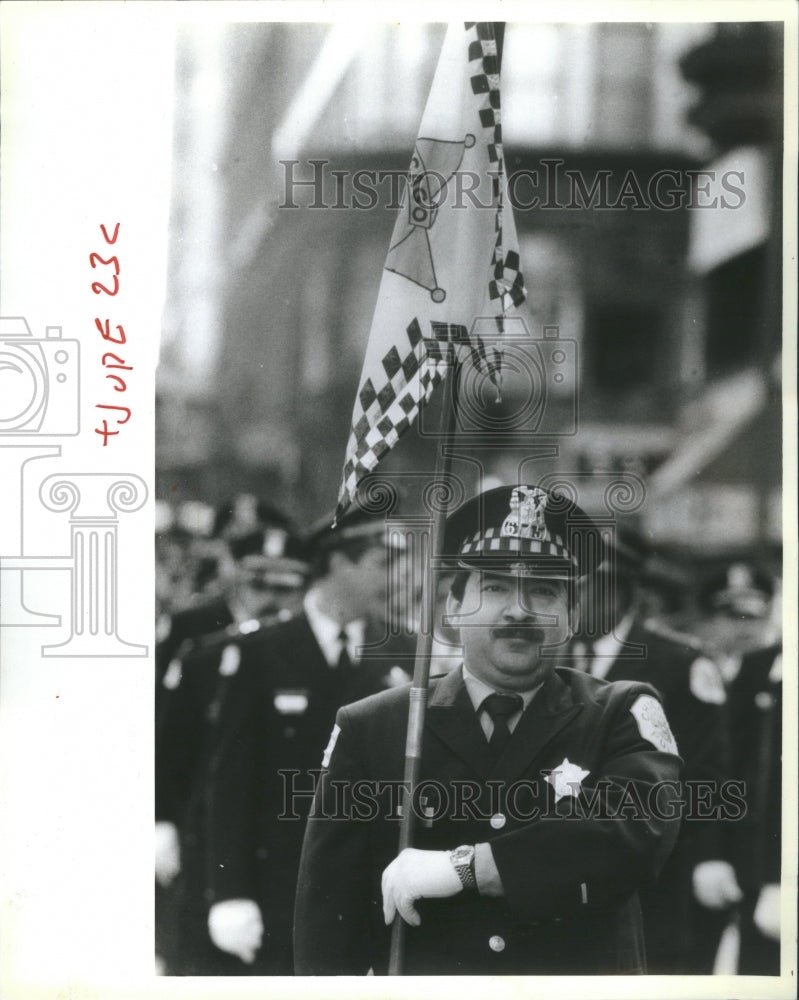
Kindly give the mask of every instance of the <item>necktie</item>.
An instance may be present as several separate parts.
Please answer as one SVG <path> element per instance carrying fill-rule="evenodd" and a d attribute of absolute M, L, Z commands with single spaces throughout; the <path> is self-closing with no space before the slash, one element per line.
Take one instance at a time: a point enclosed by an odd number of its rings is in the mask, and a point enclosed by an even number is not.
<path fill-rule="evenodd" d="M 340 644 L 340 652 L 337 664 L 337 670 L 340 677 L 344 677 L 352 670 L 352 661 L 349 655 L 347 647 L 348 637 L 346 629 L 342 628 L 338 636 L 338 640 Z"/>
<path fill-rule="evenodd" d="M 493 722 L 493 730 L 489 743 L 489 747 L 492 757 L 496 759 L 502 751 L 510 738 L 511 734 L 508 724 L 508 719 L 515 713 L 521 710 L 523 706 L 523 700 L 519 695 L 494 693 L 488 696 L 480 706 L 487 711 Z"/>

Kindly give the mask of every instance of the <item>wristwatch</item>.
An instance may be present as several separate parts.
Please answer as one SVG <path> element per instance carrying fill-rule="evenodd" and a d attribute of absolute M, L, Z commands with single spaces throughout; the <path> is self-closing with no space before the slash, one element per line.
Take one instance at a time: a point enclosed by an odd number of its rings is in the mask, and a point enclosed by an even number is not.
<path fill-rule="evenodd" d="M 475 870 L 475 851 L 474 846 L 468 845 L 463 845 L 456 848 L 450 852 L 450 860 L 461 881 L 464 890 L 476 890 L 477 886 Z"/>

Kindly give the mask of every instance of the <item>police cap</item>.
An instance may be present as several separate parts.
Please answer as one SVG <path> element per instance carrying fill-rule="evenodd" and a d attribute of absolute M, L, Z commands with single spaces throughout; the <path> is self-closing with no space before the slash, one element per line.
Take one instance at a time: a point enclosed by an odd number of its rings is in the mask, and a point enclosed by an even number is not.
<path fill-rule="evenodd" d="M 466 502 L 447 518 L 442 555 L 445 565 L 522 577 L 541 576 L 563 579 L 584 575 L 595 570 L 602 558 L 602 541 L 596 525 L 574 501 L 562 494 L 533 485 L 503 486 L 484 492 Z"/>

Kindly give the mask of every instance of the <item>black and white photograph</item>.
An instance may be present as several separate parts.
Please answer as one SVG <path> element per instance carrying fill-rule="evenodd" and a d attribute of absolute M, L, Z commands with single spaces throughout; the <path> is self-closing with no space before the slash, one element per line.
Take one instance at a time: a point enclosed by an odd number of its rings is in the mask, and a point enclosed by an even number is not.
<path fill-rule="evenodd" d="M 782 997 L 795 995 L 797 949 L 796 306 L 797 11 L 778 3 L 469 4 L 7 3 L 3 16 L 0 351 L 0 760 L 0 990 L 6 997 L 440 996 L 441 988 L 512 995 Z"/>

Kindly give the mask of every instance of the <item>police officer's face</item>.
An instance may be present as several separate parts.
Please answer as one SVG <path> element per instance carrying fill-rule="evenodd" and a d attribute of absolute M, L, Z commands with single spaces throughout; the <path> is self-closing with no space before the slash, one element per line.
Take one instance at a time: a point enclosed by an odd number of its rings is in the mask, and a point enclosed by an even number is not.
<path fill-rule="evenodd" d="M 388 595 L 388 551 L 382 543 L 369 546 L 356 560 L 341 552 L 332 552 L 329 563 L 329 576 L 334 582 L 338 602 L 345 619 L 368 617 L 380 620 L 385 618 L 389 604 Z"/>
<path fill-rule="evenodd" d="M 468 577 L 462 601 L 458 601 L 450 594 L 448 613 L 454 616 L 459 629 L 465 665 L 469 671 L 497 689 L 514 691 L 528 689 L 544 680 L 554 667 L 555 659 L 541 656 L 541 648 L 563 642 L 570 634 L 568 593 L 566 581 L 543 578 L 520 578 L 473 572 Z"/>
<path fill-rule="evenodd" d="M 260 556 L 247 556 L 237 565 L 233 581 L 234 600 L 243 612 L 254 618 L 275 615 L 283 609 L 296 614 L 302 603 L 303 589 L 300 584 L 290 585 L 280 573 L 276 573 Z"/>

